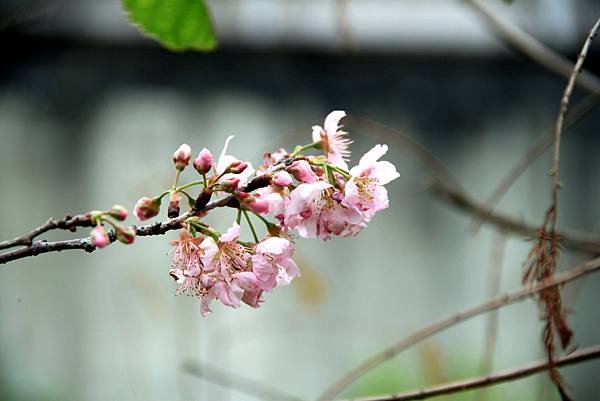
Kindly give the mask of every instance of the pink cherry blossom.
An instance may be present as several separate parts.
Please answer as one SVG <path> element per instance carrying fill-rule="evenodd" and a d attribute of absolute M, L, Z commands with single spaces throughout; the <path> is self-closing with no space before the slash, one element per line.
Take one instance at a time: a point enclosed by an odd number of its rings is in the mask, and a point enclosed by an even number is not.
<path fill-rule="evenodd" d="M 191 150 L 190 146 L 186 144 L 182 144 L 173 154 L 173 161 L 175 165 L 177 170 L 184 170 L 187 165 L 188 165 L 191 158 Z"/>
<path fill-rule="evenodd" d="M 313 126 L 312 136 L 313 142 L 319 142 L 321 147 L 325 152 L 330 163 L 336 166 L 346 170 L 348 169 L 347 161 L 349 160 L 350 154 L 349 147 L 352 141 L 346 137 L 347 132 L 337 130 L 342 127 L 338 123 L 347 114 L 343 111 L 337 110 L 329 113 L 324 122 L 324 127 L 318 126 Z"/>
<path fill-rule="evenodd" d="M 177 293 L 190 293 L 196 295 L 200 294 L 199 290 L 200 276 L 203 271 L 203 267 L 201 263 L 202 250 L 199 246 L 204 237 L 194 237 L 185 229 L 179 230 L 179 240 L 170 241 L 175 248 L 171 251 L 173 256 L 172 267 L 170 274 L 177 282 L 180 286 Z"/>
<path fill-rule="evenodd" d="M 276 185 L 282 187 L 287 187 L 293 183 L 293 180 L 290 174 L 286 171 L 280 171 L 274 174 L 271 182 Z"/>
<path fill-rule="evenodd" d="M 253 271 L 258 281 L 258 285 L 265 291 L 270 291 L 277 285 L 287 285 L 296 277 L 300 275 L 299 268 L 292 259 L 293 250 L 293 245 L 288 239 L 280 237 L 269 237 L 256 245 L 255 249 L 255 253 L 252 257 L 253 267 Z"/>
<path fill-rule="evenodd" d="M 299 181 L 305 183 L 313 183 L 319 180 L 318 176 L 315 173 L 312 169 L 309 163 L 305 160 L 296 160 L 286 169 Z"/>
<path fill-rule="evenodd" d="M 216 172 L 218 175 L 222 175 L 218 182 L 229 180 L 231 178 L 238 178 L 240 186 L 245 186 L 253 175 L 254 175 L 255 171 L 251 163 L 241 162 L 234 156 L 226 154 L 228 150 L 229 144 L 234 137 L 233 134 L 227 138 L 223 149 L 217 162 L 216 168 Z M 225 173 L 231 165 L 238 163 L 244 163 L 245 167 L 238 172 L 240 173 Z"/>
<path fill-rule="evenodd" d="M 134 209 L 134 213 L 139 220 L 142 221 L 149 219 L 158 215 L 160 206 L 160 201 L 147 197 L 141 197 L 136 203 Z"/>
<path fill-rule="evenodd" d="M 199 245 L 203 252 L 201 259 L 205 270 L 215 281 L 212 290 L 219 301 L 225 305 L 235 308 L 239 307 L 244 294 L 244 290 L 235 274 L 250 270 L 251 255 L 249 250 L 245 247 L 237 242 L 240 232 L 240 226 L 235 222 L 232 227 L 225 233 L 220 236 L 216 242 L 213 237 L 208 237 Z"/>
<path fill-rule="evenodd" d="M 291 192 L 289 203 L 286 208 L 284 222 L 287 227 L 295 228 L 299 235 L 305 238 L 312 238 L 317 237 L 327 240 L 333 235 L 348 236 L 356 235 L 364 227 L 363 218 L 360 212 L 352 207 L 347 207 L 341 204 L 342 194 L 330 184 L 324 181 L 319 181 L 314 183 L 300 185 Z"/>
<path fill-rule="evenodd" d="M 203 148 L 199 153 L 193 163 L 194 168 L 202 175 L 208 173 L 212 167 L 214 160 L 212 153 L 207 149 Z"/>
<path fill-rule="evenodd" d="M 360 160 L 358 166 L 353 167 L 350 171 L 351 178 L 347 182 L 344 188 L 344 197 L 341 203 L 348 207 L 357 208 L 364 216 L 366 221 L 370 221 L 377 212 L 386 208 L 389 206 L 388 194 L 384 185 L 398 178 L 399 174 L 393 164 L 387 161 L 378 161 L 388 150 L 387 145 L 376 145 L 363 156 Z"/>
<path fill-rule="evenodd" d="M 102 248 L 108 245 L 110 241 L 107 233 L 103 226 L 99 225 L 95 227 L 94 227 L 91 232 L 91 243 L 98 248 Z"/>

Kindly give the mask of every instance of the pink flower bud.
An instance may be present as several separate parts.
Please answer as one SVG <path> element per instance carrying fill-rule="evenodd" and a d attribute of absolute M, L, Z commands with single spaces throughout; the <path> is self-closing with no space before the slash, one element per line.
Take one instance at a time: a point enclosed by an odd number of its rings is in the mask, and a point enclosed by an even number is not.
<path fill-rule="evenodd" d="M 237 174 L 239 174 L 243 172 L 248 166 L 249 165 L 245 162 L 239 161 L 235 161 L 228 167 L 226 171 L 230 173 Z"/>
<path fill-rule="evenodd" d="M 167 213 L 169 218 L 175 218 L 179 216 L 180 210 L 180 197 L 179 193 L 173 192 L 170 197 L 170 201 L 168 207 L 168 211 Z"/>
<path fill-rule="evenodd" d="M 115 205 L 110 209 L 108 210 L 107 214 L 117 220 L 122 221 L 126 219 L 128 215 L 127 211 L 123 206 L 119 205 Z"/>
<path fill-rule="evenodd" d="M 102 248 L 108 245 L 110 241 L 109 240 L 108 234 L 104 228 L 104 227 L 100 225 L 95 227 L 94 227 L 91 232 L 91 244 L 99 248 Z"/>
<path fill-rule="evenodd" d="M 173 161 L 175 165 L 176 169 L 182 171 L 188 165 L 191 158 L 191 150 L 190 146 L 186 144 L 182 144 L 173 154 Z"/>
<path fill-rule="evenodd" d="M 160 199 L 154 199 L 146 197 L 141 197 L 137 202 L 135 206 L 134 213 L 139 220 L 142 221 L 149 219 L 158 215 L 160 208 Z"/>
<path fill-rule="evenodd" d="M 256 196 L 251 196 L 246 199 L 245 203 L 252 212 L 259 214 L 267 214 L 269 211 L 269 204 L 267 200 Z"/>
<path fill-rule="evenodd" d="M 232 192 L 238 188 L 240 181 L 237 177 L 233 177 L 223 180 L 220 184 L 220 189 L 223 191 L 228 192 Z"/>
<path fill-rule="evenodd" d="M 291 175 L 286 171 L 282 171 L 278 172 L 273 176 L 272 183 L 281 187 L 286 187 L 292 184 L 293 181 Z"/>
<path fill-rule="evenodd" d="M 125 244 L 130 244 L 134 242 L 136 233 L 134 228 L 132 227 L 121 226 L 117 226 L 116 232 L 117 238 L 119 241 Z"/>
<path fill-rule="evenodd" d="M 205 148 L 203 148 L 196 158 L 193 163 L 194 168 L 202 175 L 208 173 L 212 167 L 214 160 L 213 156 L 210 151 Z"/>
<path fill-rule="evenodd" d="M 313 183 L 318 181 L 318 177 L 311 168 L 310 164 L 305 160 L 295 160 L 286 170 L 291 173 L 296 179 L 304 183 Z"/>

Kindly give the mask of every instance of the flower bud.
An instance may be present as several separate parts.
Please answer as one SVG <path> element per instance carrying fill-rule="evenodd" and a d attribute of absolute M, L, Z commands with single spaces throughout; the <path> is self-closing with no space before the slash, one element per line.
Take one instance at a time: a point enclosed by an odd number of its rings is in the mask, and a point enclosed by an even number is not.
<path fill-rule="evenodd" d="M 111 217 L 117 220 L 122 221 L 126 219 L 128 215 L 127 211 L 123 206 L 119 205 L 114 205 L 112 208 L 107 211 L 107 214 Z"/>
<path fill-rule="evenodd" d="M 208 173 L 212 167 L 214 160 L 213 156 L 210 151 L 205 148 L 203 148 L 196 158 L 193 163 L 194 168 L 202 175 Z"/>
<path fill-rule="evenodd" d="M 173 161 L 177 170 L 182 171 L 188 165 L 191 158 L 191 150 L 190 146 L 186 144 L 182 144 L 173 154 Z"/>
<path fill-rule="evenodd" d="M 137 202 L 134 209 L 134 213 L 139 220 L 142 221 L 149 219 L 158 215 L 160 208 L 161 201 L 158 198 L 154 199 L 147 197 L 141 197 Z"/>
<path fill-rule="evenodd" d="M 133 243 L 135 239 L 136 233 L 134 228 L 129 226 L 117 226 L 116 231 L 117 239 L 121 242 L 125 244 L 129 244 Z"/>
<path fill-rule="evenodd" d="M 243 172 L 248 166 L 248 163 L 240 161 L 235 161 L 227 168 L 226 172 L 232 173 L 235 174 L 239 174 Z"/>
<path fill-rule="evenodd" d="M 318 181 L 318 177 L 311 168 L 310 164 L 305 160 L 295 160 L 286 170 L 293 175 L 296 179 L 304 183 L 313 183 Z"/>
<path fill-rule="evenodd" d="M 103 226 L 99 225 L 92 229 L 91 234 L 91 243 L 98 248 L 102 248 L 108 245 L 110 241 L 107 233 Z"/>
<path fill-rule="evenodd" d="M 232 192 L 238 188 L 240 180 L 236 177 L 232 177 L 224 180 L 220 183 L 220 190 L 223 191 L 228 192 Z"/>
<path fill-rule="evenodd" d="M 272 183 L 281 187 L 286 187 L 292 184 L 293 181 L 291 175 L 286 171 L 282 171 L 275 173 L 272 179 Z"/>
<path fill-rule="evenodd" d="M 169 218 L 175 218 L 179 216 L 180 210 L 180 195 L 175 192 L 171 194 L 167 213 Z"/>
<path fill-rule="evenodd" d="M 259 214 L 267 214 L 269 211 L 269 204 L 267 200 L 256 196 L 249 196 L 245 201 L 246 206 L 253 212 Z"/>

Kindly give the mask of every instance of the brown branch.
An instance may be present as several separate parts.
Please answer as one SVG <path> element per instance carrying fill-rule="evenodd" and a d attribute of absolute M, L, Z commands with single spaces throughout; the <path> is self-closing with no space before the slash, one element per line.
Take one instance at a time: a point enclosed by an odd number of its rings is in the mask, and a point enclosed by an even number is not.
<path fill-rule="evenodd" d="M 465 0 L 467 4 L 482 16 L 497 35 L 508 44 L 523 54 L 549 70 L 559 75 L 566 77 L 570 77 L 574 64 L 570 60 L 559 54 L 540 42 L 535 38 L 507 19 L 501 16 L 495 11 L 488 6 L 477 0 Z M 600 94 L 600 80 L 597 76 L 587 71 L 582 71 L 581 75 L 577 81 L 579 86 L 593 93 Z"/>
<path fill-rule="evenodd" d="M 537 138 L 533 145 L 527 151 L 517 162 L 514 166 L 499 182 L 495 189 L 488 198 L 484 201 L 481 213 L 475 217 L 472 227 L 475 232 L 483 225 L 496 206 L 511 187 L 524 172 L 528 169 L 529 165 L 546 151 L 554 143 L 554 127 L 546 133 Z M 574 126 L 577 122 L 600 104 L 600 95 L 590 95 L 574 107 L 567 117 L 564 124 L 564 130 L 568 129 Z"/>
<path fill-rule="evenodd" d="M 440 183 L 436 183 L 430 189 L 435 196 L 455 207 L 471 215 L 484 214 L 487 210 L 462 192 L 446 186 Z M 571 230 L 558 233 L 561 238 L 561 244 L 567 248 L 592 254 L 596 254 L 600 253 L 600 238 L 593 237 L 589 234 Z M 486 222 L 501 229 L 528 237 L 533 237 L 537 235 L 539 227 L 526 223 L 521 220 L 499 213 L 491 213 L 487 218 Z"/>
<path fill-rule="evenodd" d="M 188 360 L 183 363 L 183 370 L 192 375 L 200 378 L 212 383 L 232 389 L 255 397 L 261 400 L 282 401 L 299 401 L 299 399 L 290 395 L 285 394 L 278 390 L 264 383 L 260 382 L 224 371 L 213 365 Z"/>
<path fill-rule="evenodd" d="M 491 299 L 481 304 L 451 316 L 442 319 L 427 326 L 380 352 L 370 357 L 354 368 L 333 384 L 319 397 L 319 401 L 326 401 L 333 400 L 335 396 L 356 380 L 371 370 L 394 357 L 403 351 L 420 342 L 459 323 L 474 317 L 500 308 L 515 302 L 524 300 L 548 288 L 552 288 L 569 282 L 583 276 L 600 270 L 600 258 L 595 258 L 569 270 L 562 274 L 529 287 Z"/>
<path fill-rule="evenodd" d="M 577 61 L 570 74 L 568 83 L 565 89 L 561 101 L 560 108 L 556 122 L 554 133 L 554 146 L 552 164 L 552 203 L 557 209 L 558 192 L 559 186 L 559 176 L 558 172 L 561 138 L 564 119 L 568 109 L 570 99 L 578 76 L 582 71 L 583 64 L 587 55 L 588 50 L 600 27 L 600 17 L 593 26 L 586 39 L 578 56 Z"/>
<path fill-rule="evenodd" d="M 517 368 L 506 370 L 496 374 L 472 378 L 453 382 L 419 390 L 392 395 L 389 395 L 352 399 L 352 401 L 399 401 L 420 400 L 442 395 L 447 395 L 493 385 L 522 378 L 550 369 L 551 367 L 547 360 L 543 360 Z M 553 361 L 553 366 L 566 366 L 594 359 L 600 357 L 600 346 L 592 346 L 574 352 L 570 354 L 559 357 Z"/>
<path fill-rule="evenodd" d="M 482 216 L 487 215 L 486 222 L 508 232 L 516 233 L 528 237 L 532 237 L 536 235 L 538 227 L 522 222 L 522 220 L 498 213 L 490 212 L 488 208 L 479 204 L 467 195 L 459 182 L 445 165 L 428 150 L 417 142 L 401 131 L 361 117 L 351 115 L 346 117 L 345 126 L 354 132 L 362 132 L 372 138 L 377 138 L 388 143 L 397 145 L 413 154 L 427 170 L 434 180 L 430 188 L 431 192 L 438 198 L 461 210 L 474 216 Z M 576 250 L 594 254 L 600 253 L 600 237 L 595 237 L 590 234 L 571 230 L 560 233 L 562 237 L 562 244 L 566 247 Z"/>
<path fill-rule="evenodd" d="M 0 250 L 12 247 L 24 245 L 29 246 L 33 244 L 33 239 L 42 234 L 55 229 L 68 230 L 74 232 L 77 227 L 92 227 L 93 225 L 90 214 L 80 214 L 82 215 L 68 216 L 60 220 L 55 220 L 53 217 L 49 218 L 47 222 L 40 226 L 23 235 L 10 240 L 0 242 Z"/>
<path fill-rule="evenodd" d="M 65 250 L 83 250 L 87 252 L 92 252 L 97 248 L 91 243 L 89 238 L 80 238 L 71 240 L 51 242 L 43 240 L 36 241 L 27 246 L 6 253 L 0 254 L 0 264 L 4 264 L 19 259 L 51 252 L 59 252 Z M 212 202 L 204 206 L 198 210 L 194 210 L 187 212 L 176 218 L 163 222 L 158 222 L 139 227 L 134 226 L 137 237 L 163 235 L 167 232 L 181 228 L 181 223 L 189 217 L 203 213 L 219 207 L 229 206 L 236 199 L 234 195 L 229 195 L 218 200 Z M 256 177 L 247 184 L 242 190 L 249 192 L 267 185 L 268 181 L 265 175 Z M 60 227 L 46 224 L 23 236 L 23 238 L 27 238 L 31 233 L 38 235 L 51 229 Z M 289 164 L 294 159 L 286 159 L 278 165 L 273 167 L 272 171 L 276 171 L 277 169 Z M 109 236 L 110 243 L 114 243 L 116 240 L 115 232 L 111 232 Z"/>

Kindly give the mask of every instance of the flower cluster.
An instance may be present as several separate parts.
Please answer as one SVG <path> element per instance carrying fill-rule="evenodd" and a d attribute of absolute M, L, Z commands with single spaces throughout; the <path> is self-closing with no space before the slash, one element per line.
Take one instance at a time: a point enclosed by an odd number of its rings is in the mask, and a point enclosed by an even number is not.
<path fill-rule="evenodd" d="M 184 143 L 172 156 L 176 171 L 174 183 L 170 189 L 155 197 L 143 197 L 135 205 L 135 214 L 140 221 L 159 215 L 162 199 L 169 195 L 168 216 L 173 219 L 180 215 L 180 200 L 186 198 L 190 207 L 188 214 L 182 217 L 179 239 L 173 242 L 171 275 L 179 285 L 178 293 L 184 293 L 198 297 L 202 316 L 211 313 L 210 304 L 215 299 L 226 306 L 237 308 L 243 303 L 253 307 L 261 306 L 263 292 L 271 292 L 276 286 L 288 284 L 301 273 L 292 258 L 294 250 L 294 237 L 329 239 L 334 236 L 356 236 L 377 213 L 390 205 L 385 185 L 400 176 L 392 163 L 378 160 L 387 152 L 387 145 L 377 145 L 360 158 L 359 164 L 349 169 L 350 147 L 352 142 L 341 129 L 340 121 L 346 114 L 342 111 L 334 111 L 327 116 L 323 127 L 314 125 L 312 133 L 313 142 L 304 146 L 298 146 L 290 153 L 283 149 L 265 154 L 262 164 L 255 170 L 250 162 L 242 161 L 228 154 L 228 148 L 233 136 L 228 137 L 223 150 L 216 160 L 208 149 L 203 149 L 191 163 L 202 179 L 179 186 L 180 175 L 192 160 L 191 148 Z M 237 209 L 237 219 L 223 235 L 202 221 L 207 212 L 206 207 L 213 196 L 229 198 L 220 204 Z M 252 235 L 254 241 L 247 242 L 240 240 L 242 216 Z M 259 238 L 250 216 L 264 224 L 266 234 Z M 308 149 L 322 150 L 322 155 L 305 155 Z M 189 188 L 200 187 L 198 195 L 189 194 Z"/>

